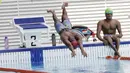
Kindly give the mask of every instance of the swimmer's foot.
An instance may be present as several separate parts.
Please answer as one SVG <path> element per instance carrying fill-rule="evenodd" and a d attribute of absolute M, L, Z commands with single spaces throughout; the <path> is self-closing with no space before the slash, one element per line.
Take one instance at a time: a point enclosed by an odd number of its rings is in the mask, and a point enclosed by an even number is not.
<path fill-rule="evenodd" d="M 48 8 L 47 13 L 55 13 L 55 11 L 50 9 L 49 10 Z"/>
<path fill-rule="evenodd" d="M 119 53 L 120 52 L 115 52 L 114 55 L 113 59 L 119 59 L 117 58 L 121 57 Z"/>
<path fill-rule="evenodd" d="M 62 6 L 62 9 L 68 6 L 68 2 L 64 2 Z"/>

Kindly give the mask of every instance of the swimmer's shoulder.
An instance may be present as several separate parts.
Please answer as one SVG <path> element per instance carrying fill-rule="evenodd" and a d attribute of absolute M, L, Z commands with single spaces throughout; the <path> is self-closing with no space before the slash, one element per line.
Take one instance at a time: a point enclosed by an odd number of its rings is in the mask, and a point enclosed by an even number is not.
<path fill-rule="evenodd" d="M 112 20 L 116 23 L 121 23 L 116 19 L 114 19 Z"/>
<path fill-rule="evenodd" d="M 103 19 L 104 20 L 99 20 L 98 24 L 101 24 L 99 25 L 104 24 L 105 20 Z"/>

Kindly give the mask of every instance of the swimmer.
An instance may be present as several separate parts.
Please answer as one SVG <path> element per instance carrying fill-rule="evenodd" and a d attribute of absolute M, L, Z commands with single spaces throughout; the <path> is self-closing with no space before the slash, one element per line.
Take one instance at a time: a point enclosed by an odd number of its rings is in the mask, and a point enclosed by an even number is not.
<path fill-rule="evenodd" d="M 72 53 L 71 54 L 73 58 L 76 54 L 75 51 L 75 50 L 79 45 L 79 47 L 83 56 L 86 57 L 87 57 L 87 54 L 85 50 L 83 49 L 82 36 L 72 31 L 71 29 L 72 25 L 71 27 L 71 21 L 70 23 L 66 10 L 65 6 L 66 8 L 68 5 L 67 1 L 66 3 L 65 1 L 62 6 L 62 21 L 59 20 L 56 15 L 55 11 L 50 9 L 46 11 L 49 13 L 52 13 L 52 16 L 54 23 L 55 28 L 57 32 L 60 36 L 61 41 L 69 48 Z"/>
<path fill-rule="evenodd" d="M 122 35 L 121 25 L 119 21 L 115 19 L 112 19 L 113 13 L 112 9 L 111 8 L 107 8 L 105 11 L 105 13 L 106 19 L 100 20 L 97 24 L 97 38 L 102 41 L 105 45 L 108 45 L 115 51 L 114 56 L 116 56 L 120 57 L 120 55 L 118 51 L 119 51 L 120 39 L 121 37 L 122 39 L 123 33 Z M 104 35 L 103 39 L 100 34 L 101 30 L 102 31 Z M 118 33 L 117 35 L 116 31 L 117 29 Z M 113 43 L 113 42 L 115 42 L 115 47 Z"/>

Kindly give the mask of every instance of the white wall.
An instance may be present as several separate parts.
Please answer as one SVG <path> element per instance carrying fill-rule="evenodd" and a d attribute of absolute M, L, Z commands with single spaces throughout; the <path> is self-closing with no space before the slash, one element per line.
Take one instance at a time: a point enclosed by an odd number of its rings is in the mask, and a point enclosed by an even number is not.
<path fill-rule="evenodd" d="M 67 8 L 68 13 L 70 20 L 71 21 L 73 25 L 83 25 L 88 27 L 94 31 L 95 32 L 96 32 L 96 28 L 97 24 L 98 21 L 105 18 L 104 13 L 104 11 L 106 7 L 110 7 L 112 8 L 114 12 L 114 16 L 113 18 L 117 19 L 121 22 L 123 34 L 124 34 L 123 38 L 120 40 L 129 40 L 130 36 L 129 27 L 130 27 L 129 22 L 130 24 L 130 18 L 127 17 L 129 17 L 130 7 L 130 1 L 128 0 L 107 0 L 105 3 L 105 0 L 46 0 L 48 1 L 44 0 L 2 0 L 2 2 L 0 5 L 0 27 L 1 25 L 0 31 L 1 29 L 0 36 L 0 44 L 1 50 L 4 46 L 3 42 L 4 36 L 9 35 L 9 39 L 10 43 L 9 44 L 11 48 L 16 48 L 19 46 L 20 40 L 19 34 L 17 30 L 9 24 L 11 21 L 13 17 L 20 16 L 34 16 L 41 15 L 45 17 L 46 21 L 47 24 L 51 27 L 50 31 L 50 37 L 52 33 L 55 33 L 57 37 L 55 38 L 59 39 L 59 37 L 54 28 L 53 20 L 52 19 L 52 15 L 47 13 L 46 10 L 48 9 L 52 9 L 56 10 L 56 11 L 58 18 L 61 18 L 61 6 L 63 1 L 67 1 L 69 2 L 69 6 Z M 42 37 L 44 38 L 47 36 L 43 33 Z M 51 42 L 51 36 L 50 39 L 50 44 Z M 92 39 L 88 40 L 91 41 L 92 41 Z M 9 29 L 10 27 L 10 31 Z"/>

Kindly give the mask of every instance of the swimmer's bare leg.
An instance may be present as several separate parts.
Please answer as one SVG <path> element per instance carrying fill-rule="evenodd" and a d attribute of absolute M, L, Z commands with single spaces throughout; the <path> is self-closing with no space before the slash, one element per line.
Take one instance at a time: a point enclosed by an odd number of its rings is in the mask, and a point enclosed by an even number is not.
<path fill-rule="evenodd" d="M 119 51 L 120 39 L 121 38 L 115 38 L 114 41 L 115 39 L 115 44 L 117 51 Z M 114 55 L 117 56 L 118 55 L 115 51 Z"/>
<path fill-rule="evenodd" d="M 48 9 L 47 11 L 48 13 L 52 13 L 52 17 L 55 24 L 58 22 L 60 22 L 60 20 L 58 19 L 54 10 Z"/>
<path fill-rule="evenodd" d="M 108 42 L 110 47 L 114 50 L 116 54 L 120 57 L 120 55 L 118 51 L 114 45 L 113 42 L 112 38 L 109 36 L 107 36 L 106 39 Z"/>
<path fill-rule="evenodd" d="M 62 6 L 62 22 L 67 19 L 68 19 L 68 15 L 65 7 L 69 6 L 68 5 L 68 2 L 64 2 Z"/>

